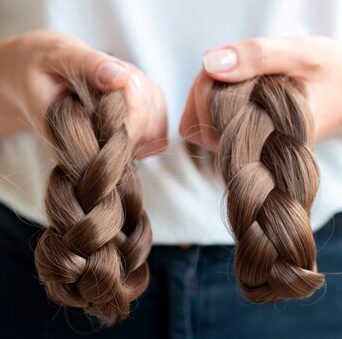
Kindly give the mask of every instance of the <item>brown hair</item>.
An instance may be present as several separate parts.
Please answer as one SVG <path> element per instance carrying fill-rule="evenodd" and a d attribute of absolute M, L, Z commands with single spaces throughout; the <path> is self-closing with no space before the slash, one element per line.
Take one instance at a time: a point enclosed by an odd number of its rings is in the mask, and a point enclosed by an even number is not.
<path fill-rule="evenodd" d="M 225 183 L 227 195 L 227 211 L 230 225 L 236 239 L 235 272 L 244 295 L 253 302 L 262 303 L 274 302 L 291 298 L 308 297 L 324 283 L 324 276 L 316 271 L 316 248 L 310 224 L 310 209 L 319 184 L 319 171 L 311 150 L 314 130 L 313 122 L 303 90 L 298 84 L 286 76 L 276 75 L 273 76 L 260 76 L 244 82 L 233 84 L 214 83 L 209 98 L 209 108 L 215 126 L 221 135 L 217 156 L 217 165 Z"/>
<path fill-rule="evenodd" d="M 102 95 L 82 79 L 71 77 L 68 81 L 68 89 L 49 109 L 46 116 L 46 129 L 47 137 L 51 144 L 57 163 L 50 176 L 47 188 L 45 203 L 49 226 L 42 234 L 35 250 L 35 260 L 40 279 L 44 284 L 49 297 L 58 304 L 83 308 L 85 312 L 98 318 L 106 325 L 110 325 L 129 314 L 130 303 L 144 291 L 148 283 L 149 273 L 146 260 L 151 247 L 151 231 L 148 218 L 144 209 L 141 189 L 132 165 L 134 146 L 129 137 L 126 127 L 127 106 L 124 95 L 120 90 Z"/>

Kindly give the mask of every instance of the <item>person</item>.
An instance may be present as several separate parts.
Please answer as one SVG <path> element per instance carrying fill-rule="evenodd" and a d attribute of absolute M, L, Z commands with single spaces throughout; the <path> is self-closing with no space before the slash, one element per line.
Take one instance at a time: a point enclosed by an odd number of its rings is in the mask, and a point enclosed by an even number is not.
<path fill-rule="evenodd" d="M 77 338 L 85 335 L 90 338 L 202 338 L 336 338 L 342 335 L 339 319 L 342 314 L 341 286 L 342 254 L 342 141 L 339 135 L 342 122 L 342 102 L 339 97 L 342 81 L 341 8 L 338 2 L 318 0 L 263 1 L 243 0 L 239 2 L 196 0 L 164 2 L 153 0 L 135 1 L 131 0 L 17 1 L 0 0 L 0 137 L 0 287 L 0 337 L 5 338 Z M 104 328 L 77 309 L 61 308 L 50 302 L 38 280 L 34 266 L 33 249 L 39 230 L 36 226 L 46 225 L 43 207 L 43 199 L 46 180 L 53 165 L 41 131 L 45 111 L 63 89 L 60 76 L 66 76 L 68 69 L 84 77 L 101 91 L 123 88 L 132 103 L 129 130 L 141 136 L 138 171 L 143 185 L 147 209 L 152 224 L 154 244 L 149 259 L 151 279 L 148 289 L 132 306 L 131 317 L 109 328 Z M 232 268 L 234 245 L 222 217 L 222 186 L 213 174 L 199 171 L 184 147 L 183 139 L 213 150 L 217 148 L 217 137 L 208 126 L 211 122 L 202 106 L 208 92 L 208 78 L 228 82 L 242 81 L 257 75 L 281 73 L 297 78 L 304 83 L 316 128 L 315 150 L 321 172 L 321 184 L 312 212 L 312 222 L 318 249 L 318 268 L 326 274 L 327 286 L 307 300 L 291 301 L 273 305 L 254 305 L 244 299 L 236 286 Z M 168 129 L 169 145 L 164 153 L 158 154 L 166 145 Z"/>

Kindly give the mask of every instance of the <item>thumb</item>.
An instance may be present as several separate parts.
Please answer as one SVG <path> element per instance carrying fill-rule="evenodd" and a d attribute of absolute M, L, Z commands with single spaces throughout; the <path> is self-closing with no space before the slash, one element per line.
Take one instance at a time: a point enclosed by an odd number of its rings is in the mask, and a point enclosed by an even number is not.
<path fill-rule="evenodd" d="M 94 82 L 94 83 L 100 90 L 105 91 L 113 90 L 125 87 L 128 81 L 130 70 L 128 66 L 123 63 L 118 61 L 114 59 L 115 60 L 108 60 L 100 62 L 94 73 L 93 74 L 90 67 L 90 73 L 88 76 L 89 80 Z"/>
<path fill-rule="evenodd" d="M 204 54 L 202 61 L 204 70 L 213 79 L 225 82 L 236 82 L 246 80 L 258 75 L 279 73 L 306 78 L 309 71 L 315 68 L 315 65 L 319 64 L 317 48 L 314 39 L 290 37 L 292 38 L 256 38 L 242 41 L 221 46 L 211 49 Z"/>
<path fill-rule="evenodd" d="M 94 50 L 87 46 L 76 44 L 73 47 L 68 44 L 59 50 L 55 51 L 54 55 L 48 57 L 45 63 L 51 71 L 63 77 L 66 77 L 72 74 L 76 74 L 84 77 L 97 88 L 102 91 L 109 91 L 125 87 L 129 79 L 131 68 L 129 64 L 105 53 Z"/>

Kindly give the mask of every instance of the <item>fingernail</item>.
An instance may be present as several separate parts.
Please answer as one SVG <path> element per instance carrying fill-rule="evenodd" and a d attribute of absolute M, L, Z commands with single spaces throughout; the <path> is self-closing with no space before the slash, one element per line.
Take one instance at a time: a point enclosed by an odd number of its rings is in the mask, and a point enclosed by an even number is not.
<path fill-rule="evenodd" d="M 230 48 L 225 49 L 216 50 L 207 52 L 203 57 L 202 60 L 203 65 L 206 71 L 210 73 L 215 73 L 226 72 L 232 70 L 237 64 L 237 53 Z"/>
<path fill-rule="evenodd" d="M 123 73 L 126 71 L 126 67 L 117 63 L 111 62 L 110 63 L 106 63 L 102 65 L 99 69 L 97 73 L 97 76 L 98 80 L 102 86 L 109 86 L 118 75 Z"/>

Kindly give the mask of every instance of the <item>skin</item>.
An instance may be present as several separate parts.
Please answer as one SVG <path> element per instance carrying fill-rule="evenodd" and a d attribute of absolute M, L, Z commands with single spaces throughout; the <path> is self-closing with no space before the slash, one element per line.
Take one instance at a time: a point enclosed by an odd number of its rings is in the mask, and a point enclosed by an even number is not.
<path fill-rule="evenodd" d="M 304 84 L 307 97 L 315 123 L 315 138 L 316 142 L 340 133 L 342 125 L 342 102 L 341 98 L 342 80 L 342 44 L 328 38 L 315 37 L 311 38 L 258 38 L 227 44 L 213 48 L 207 52 L 223 49 L 232 49 L 237 55 L 237 65 L 229 71 L 216 73 L 207 72 L 204 67 L 195 80 L 189 94 L 185 109 L 180 124 L 180 134 L 189 141 L 214 151 L 217 149 L 219 137 L 213 128 L 209 112 L 207 110 L 206 98 L 214 80 L 230 83 L 246 80 L 258 75 L 279 73 L 287 75 L 299 80 Z"/>
<path fill-rule="evenodd" d="M 130 109 L 128 120 L 128 130 L 131 137 L 139 146 L 136 158 L 163 151 L 167 143 L 167 124 L 165 99 L 161 89 L 138 69 L 131 64 L 92 49 L 83 42 L 68 35 L 46 31 L 37 31 L 0 41 L 0 100 L 1 104 L 0 125 L 0 137 L 4 137 L 28 127 L 33 127 L 40 132 L 44 117 L 44 112 L 63 90 L 65 85 L 61 79 L 71 71 L 81 75 L 102 91 L 121 89 L 125 91 Z M 214 79 L 226 82 L 236 82 L 245 80 L 257 75 L 283 73 L 300 80 L 305 86 L 310 107 L 314 116 L 316 132 L 316 142 L 339 133 L 342 125 L 342 100 L 340 100 L 340 90 L 342 86 L 342 45 L 331 39 L 319 37 L 312 38 L 257 38 L 223 45 L 212 48 L 206 53 L 216 50 L 229 48 L 236 52 L 238 59 L 237 66 L 227 72 L 211 73 L 203 69 L 195 80 L 190 92 L 180 125 L 180 134 L 189 141 L 215 151 L 219 138 L 212 126 L 210 115 L 206 109 L 206 98 Z M 113 62 L 123 67 L 123 71 L 109 82 L 103 84 L 99 78 L 99 69 L 108 62 Z"/>
<path fill-rule="evenodd" d="M 129 110 L 127 120 L 127 126 L 129 135 L 138 146 L 136 158 L 141 158 L 147 155 L 162 151 L 167 146 L 167 116 L 165 99 L 162 91 L 159 86 L 149 79 L 138 69 L 133 65 L 101 52 L 94 50 L 81 41 L 69 35 L 47 31 L 35 31 L 7 39 L 0 42 L 0 101 L 1 105 L 0 124 L 0 138 L 5 137 L 29 127 L 33 127 L 37 133 L 43 133 L 43 127 L 44 115 L 47 109 L 65 88 L 64 78 L 71 72 L 83 77 L 97 88 L 103 92 L 112 90 L 121 89 L 125 92 Z M 113 63 L 119 67 L 120 71 L 116 76 L 105 82 L 101 81 L 100 72 L 101 68 L 108 63 Z"/>

